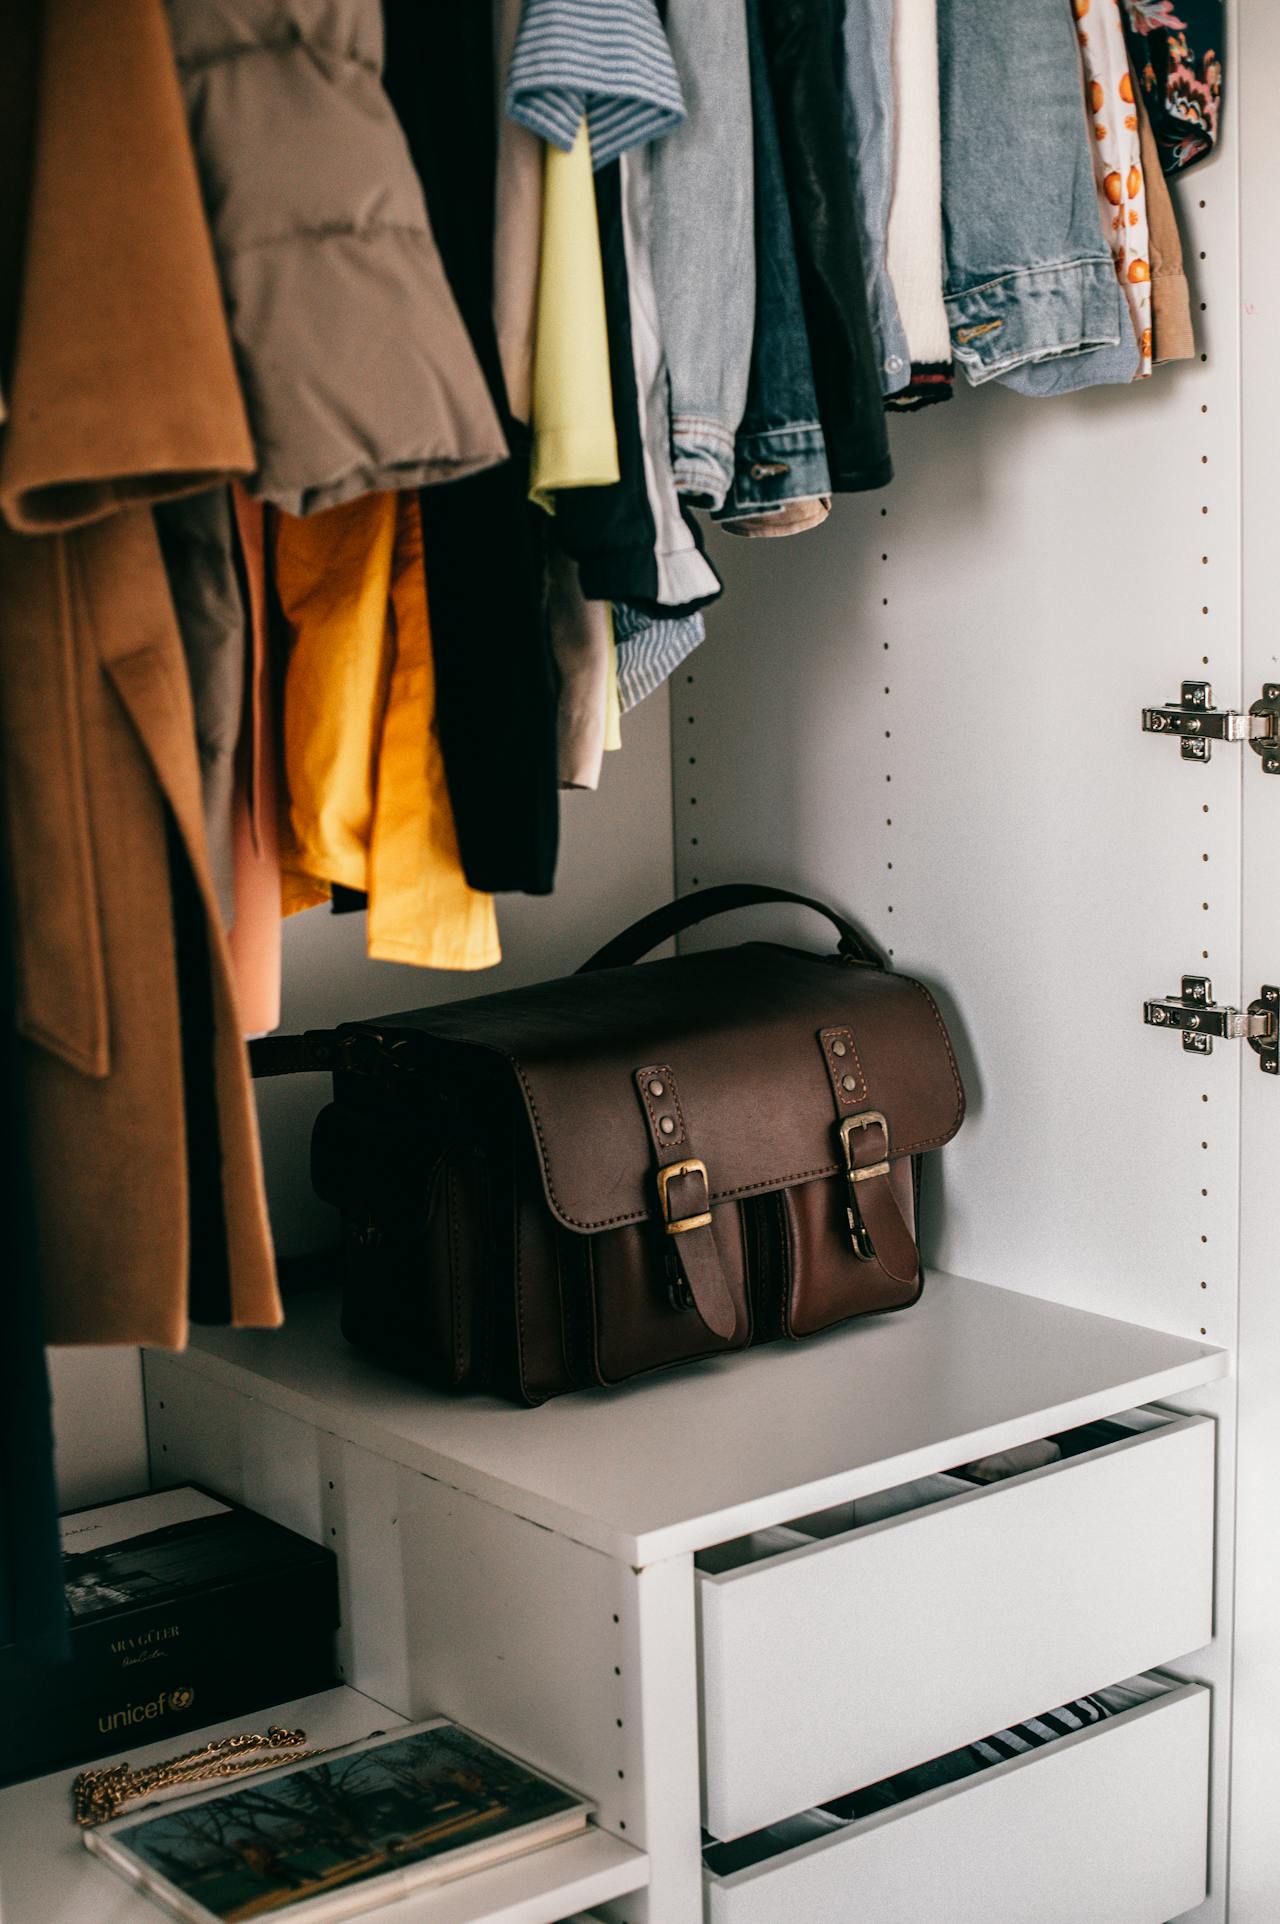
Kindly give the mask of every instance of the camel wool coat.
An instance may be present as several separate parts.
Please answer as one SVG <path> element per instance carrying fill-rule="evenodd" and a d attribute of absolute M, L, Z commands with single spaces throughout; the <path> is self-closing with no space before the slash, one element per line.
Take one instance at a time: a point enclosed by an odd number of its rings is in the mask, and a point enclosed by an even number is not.
<path fill-rule="evenodd" d="M 46 1333 L 53 1343 L 183 1344 L 190 1318 L 265 1326 L 280 1320 L 250 1085 L 206 851 L 190 686 L 150 506 L 253 471 L 254 464 L 161 0 L 0 0 L 0 378 L 10 409 L 0 446 L 0 795 L 12 877 L 18 1016 Z"/>

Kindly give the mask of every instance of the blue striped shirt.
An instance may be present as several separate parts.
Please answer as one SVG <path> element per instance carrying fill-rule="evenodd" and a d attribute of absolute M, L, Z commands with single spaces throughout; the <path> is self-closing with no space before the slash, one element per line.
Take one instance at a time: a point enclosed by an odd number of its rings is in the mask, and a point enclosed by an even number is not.
<path fill-rule="evenodd" d="M 526 0 L 512 57 L 506 95 L 508 116 L 565 152 L 571 149 L 585 114 L 588 125 L 593 167 L 601 168 L 631 148 L 666 134 L 682 123 L 686 112 L 675 64 L 653 0 Z"/>
<path fill-rule="evenodd" d="M 656 619 L 624 604 L 615 604 L 613 611 L 620 707 L 624 713 L 654 692 L 705 638 L 706 630 L 702 613 Z"/>

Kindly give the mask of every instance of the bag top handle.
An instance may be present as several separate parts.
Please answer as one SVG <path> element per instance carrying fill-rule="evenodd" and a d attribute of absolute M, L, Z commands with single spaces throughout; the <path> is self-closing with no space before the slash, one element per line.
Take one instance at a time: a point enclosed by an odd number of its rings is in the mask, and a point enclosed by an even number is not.
<path fill-rule="evenodd" d="M 688 894 L 638 920 L 590 957 L 577 972 L 582 973 L 634 964 L 664 941 L 714 916 L 758 904 L 780 903 L 808 907 L 829 920 L 838 933 L 837 953 L 845 961 L 884 970 L 888 965 L 856 928 L 827 905 L 799 894 L 759 884 L 727 884 L 704 889 Z M 255 1079 L 311 1071 L 331 1071 L 338 1066 L 338 1031 L 316 1030 L 300 1035 L 270 1036 L 249 1041 L 250 1073 Z"/>
<path fill-rule="evenodd" d="M 824 903 L 792 892 L 758 884 L 725 884 L 692 892 L 639 919 L 590 957 L 577 972 L 582 973 L 634 964 L 663 942 L 715 916 L 757 904 L 780 903 L 808 907 L 829 920 L 838 933 L 837 953 L 846 961 L 883 969 L 888 965 L 871 944 L 855 927 Z"/>

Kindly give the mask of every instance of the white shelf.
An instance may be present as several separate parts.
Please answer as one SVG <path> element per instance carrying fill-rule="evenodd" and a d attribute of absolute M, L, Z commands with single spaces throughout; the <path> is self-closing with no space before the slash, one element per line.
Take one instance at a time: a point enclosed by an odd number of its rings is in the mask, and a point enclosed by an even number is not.
<path fill-rule="evenodd" d="M 862 1320 L 802 1344 L 776 1344 L 682 1369 L 606 1392 L 580 1392 L 529 1411 L 486 1397 L 450 1397 L 378 1368 L 342 1341 L 334 1297 L 323 1293 L 291 1302 L 282 1331 L 199 1330 L 185 1354 L 146 1357 L 153 1446 L 163 1434 L 163 1386 L 189 1370 L 429 1476 L 637 1566 L 698 1548 L 1128 1407 L 1189 1390 L 1226 1374 L 1227 1354 L 1209 1345 L 963 1279 L 932 1275 L 920 1304 L 902 1313 Z"/>
<path fill-rule="evenodd" d="M 77 1771 L 67 1770 L 0 1791 L 0 1914 L 5 1924 L 156 1924 L 167 1915 L 86 1850 L 71 1817 L 69 1786 Z M 646 1855 L 594 1826 L 585 1834 L 468 1877 L 363 1913 L 365 1924 L 557 1924 L 572 1914 L 644 1887 L 649 1873 Z M 127 1753 L 135 1765 L 188 1749 L 200 1742 L 238 1730 L 265 1728 L 271 1722 L 304 1727 L 311 1742 L 327 1748 L 402 1724 L 405 1720 L 351 1689 L 336 1689 Z"/>

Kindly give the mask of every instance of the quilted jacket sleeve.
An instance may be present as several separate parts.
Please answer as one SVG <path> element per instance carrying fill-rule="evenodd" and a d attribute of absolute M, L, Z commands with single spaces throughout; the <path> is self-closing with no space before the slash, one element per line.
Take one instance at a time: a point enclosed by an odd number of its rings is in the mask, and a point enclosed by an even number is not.
<path fill-rule="evenodd" d="M 381 82 L 382 24 L 379 0 L 168 0 L 175 50 L 258 460 L 248 490 L 298 515 L 372 491 L 421 485 L 463 476 L 506 458 L 503 432 L 445 276 L 408 149 Z"/>

